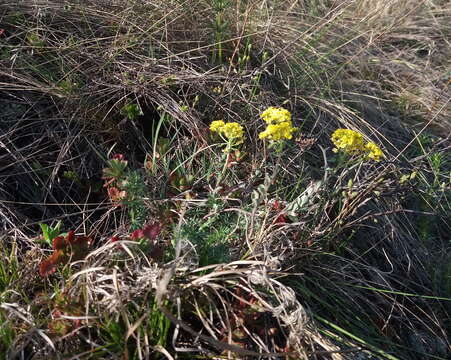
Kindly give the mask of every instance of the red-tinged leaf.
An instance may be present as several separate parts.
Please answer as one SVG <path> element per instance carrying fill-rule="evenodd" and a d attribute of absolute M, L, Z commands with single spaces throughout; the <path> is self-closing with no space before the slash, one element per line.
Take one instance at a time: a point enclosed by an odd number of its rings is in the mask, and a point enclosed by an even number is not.
<path fill-rule="evenodd" d="M 123 160 L 125 159 L 123 154 L 115 154 L 112 158 L 112 159 L 121 161 L 125 161 Z"/>
<path fill-rule="evenodd" d="M 286 215 L 285 214 L 281 214 L 274 220 L 274 224 L 284 224 L 288 222 L 288 219 Z"/>
<path fill-rule="evenodd" d="M 118 242 L 120 240 L 118 236 L 112 236 L 110 240 L 112 242 Z"/>
<path fill-rule="evenodd" d="M 64 261 L 66 257 L 63 250 L 55 250 L 53 254 L 48 258 L 41 262 L 39 269 L 40 276 L 44 277 L 49 275 L 55 272 L 58 265 L 60 263 Z"/>
<path fill-rule="evenodd" d="M 66 237 L 65 242 L 66 246 L 73 243 L 75 238 L 75 234 L 74 231 L 69 231 Z"/>
<path fill-rule="evenodd" d="M 48 259 L 43 261 L 42 261 L 39 266 L 39 273 L 41 277 L 44 277 L 49 275 L 55 272 L 57 264 L 55 264 L 51 261 Z"/>
<path fill-rule="evenodd" d="M 232 153 L 228 153 L 226 159 L 226 165 L 227 167 L 231 167 L 233 162 L 234 162 L 235 158 L 233 154 Z"/>
<path fill-rule="evenodd" d="M 108 188 L 108 195 L 110 199 L 114 202 L 120 201 L 120 200 L 124 199 L 127 195 L 126 191 L 122 190 L 122 191 L 120 190 L 116 187 L 112 187 Z"/>
<path fill-rule="evenodd" d="M 73 326 L 74 330 L 80 328 L 81 324 L 81 320 L 79 319 L 75 319 L 71 320 L 73 321 Z"/>
<path fill-rule="evenodd" d="M 41 263 L 39 267 L 39 272 L 42 277 L 47 276 L 55 271 L 57 266 L 62 263 L 66 263 L 72 259 L 73 261 L 81 260 L 86 254 L 91 243 L 91 238 L 83 236 L 75 236 L 74 231 L 70 231 L 65 238 L 60 236 L 52 240 L 52 246 L 54 251 L 52 255 Z"/>
<path fill-rule="evenodd" d="M 71 246 L 71 257 L 73 261 L 77 261 L 83 259 L 87 253 L 89 247 L 91 243 L 91 238 L 83 236 L 77 236 L 79 237 L 74 238 L 70 244 Z"/>
<path fill-rule="evenodd" d="M 144 227 L 143 232 L 144 237 L 145 237 L 151 241 L 154 241 L 160 233 L 162 229 L 162 227 L 161 223 L 157 222 L 151 225 L 146 225 L 148 226 Z"/>
<path fill-rule="evenodd" d="M 131 239 L 135 241 L 137 240 L 145 237 L 144 234 L 143 230 L 142 229 L 138 229 L 138 230 L 133 231 L 131 235 Z"/>
<path fill-rule="evenodd" d="M 63 236 L 58 236 L 52 240 L 52 246 L 53 250 L 63 250 L 66 246 L 65 240 Z"/>

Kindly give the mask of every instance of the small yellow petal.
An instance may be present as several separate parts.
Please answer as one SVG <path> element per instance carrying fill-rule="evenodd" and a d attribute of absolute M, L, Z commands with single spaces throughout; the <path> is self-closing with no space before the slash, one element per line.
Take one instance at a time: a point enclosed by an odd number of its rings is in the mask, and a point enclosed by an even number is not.
<path fill-rule="evenodd" d="M 259 136 L 260 139 L 269 138 L 270 140 L 277 141 L 284 139 L 292 139 L 292 133 L 298 129 L 293 127 L 291 121 L 287 121 L 279 123 L 273 124 L 269 124 L 266 129 L 266 130 L 260 133 Z"/>
<path fill-rule="evenodd" d="M 210 131 L 215 132 L 219 132 L 224 125 L 225 125 L 224 121 L 220 120 L 215 120 L 217 121 L 213 121 L 210 125 Z"/>
<path fill-rule="evenodd" d="M 268 125 L 273 124 L 277 124 L 285 122 L 291 122 L 291 113 L 287 110 L 283 108 L 271 107 L 270 107 L 266 109 L 266 110 L 262 112 L 260 116 Z"/>
<path fill-rule="evenodd" d="M 380 161 L 384 156 L 383 152 L 382 151 L 379 147 L 378 145 L 377 145 L 373 142 L 368 142 L 365 146 L 366 151 L 368 152 L 367 156 L 368 158 L 376 161 Z"/>

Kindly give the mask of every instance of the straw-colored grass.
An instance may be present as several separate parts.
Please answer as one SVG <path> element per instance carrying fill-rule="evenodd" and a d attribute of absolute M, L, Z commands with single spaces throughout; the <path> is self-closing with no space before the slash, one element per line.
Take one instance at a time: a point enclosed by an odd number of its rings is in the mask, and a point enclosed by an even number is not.
<path fill-rule="evenodd" d="M 450 5 L 444 0 L 362 0 L 318 1 L 221 0 L 1 1 L 0 8 L 0 353 L 7 359 L 196 359 L 446 359 L 450 356 L 451 271 L 449 234 L 450 194 L 449 134 L 450 130 Z M 338 127 L 354 130 L 383 150 L 385 157 L 379 162 L 333 150 L 331 135 Z M 259 115 L 271 105 L 289 110 L 297 132 L 281 146 L 258 138 L 266 125 Z M 230 153 L 223 152 L 225 139 L 209 131 L 211 121 L 238 122 L 244 129 L 243 144 L 234 144 Z"/>

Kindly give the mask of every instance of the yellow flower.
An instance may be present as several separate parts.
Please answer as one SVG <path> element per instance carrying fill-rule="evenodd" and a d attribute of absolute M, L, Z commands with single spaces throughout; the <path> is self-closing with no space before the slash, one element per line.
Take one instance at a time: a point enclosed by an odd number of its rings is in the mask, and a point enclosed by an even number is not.
<path fill-rule="evenodd" d="M 285 122 L 291 122 L 291 113 L 287 110 L 283 108 L 269 107 L 259 115 L 268 125 L 275 124 L 277 124 Z"/>
<path fill-rule="evenodd" d="M 284 139 L 292 139 L 292 133 L 298 129 L 293 127 L 291 121 L 287 121 L 279 123 L 273 124 L 269 124 L 266 129 L 266 130 L 260 133 L 259 136 L 260 139 L 268 138 L 271 140 L 278 141 Z"/>
<path fill-rule="evenodd" d="M 379 147 L 379 146 L 374 143 L 374 142 L 368 142 L 365 146 L 366 151 L 368 152 L 367 157 L 368 158 L 376 161 L 380 161 L 384 156 L 383 152 L 382 151 Z"/>
<path fill-rule="evenodd" d="M 213 121 L 210 125 L 210 129 L 212 132 L 216 132 L 223 137 L 227 139 L 231 142 L 231 145 L 237 145 L 243 143 L 244 139 L 244 131 L 243 127 L 239 124 L 235 122 L 227 123 L 221 120 L 216 120 L 218 121 Z"/>
<path fill-rule="evenodd" d="M 224 121 L 220 120 L 215 120 L 217 121 L 213 121 L 210 125 L 210 131 L 215 132 L 220 132 L 221 128 L 225 125 Z"/>
<path fill-rule="evenodd" d="M 232 123 L 227 123 L 220 129 L 220 133 L 225 137 L 230 140 L 234 140 L 234 145 L 241 144 L 243 141 L 244 135 L 244 131 L 243 127 L 239 124 L 235 122 L 230 122 Z"/>
<path fill-rule="evenodd" d="M 360 155 L 365 154 L 367 159 L 371 159 L 376 161 L 380 161 L 384 156 L 383 152 L 378 145 L 373 142 L 368 142 L 365 144 L 362 134 L 352 130 L 346 129 L 338 129 L 334 131 L 331 137 L 332 142 L 334 143 L 335 147 L 334 151 L 342 150 L 347 153 L 353 155 Z"/>
<path fill-rule="evenodd" d="M 349 154 L 358 154 L 364 151 L 364 143 L 363 136 L 359 133 L 355 131 L 348 129 L 338 129 L 333 132 L 331 139 L 334 144 L 336 148 L 334 150 L 336 153 L 338 150 L 342 150 Z"/>

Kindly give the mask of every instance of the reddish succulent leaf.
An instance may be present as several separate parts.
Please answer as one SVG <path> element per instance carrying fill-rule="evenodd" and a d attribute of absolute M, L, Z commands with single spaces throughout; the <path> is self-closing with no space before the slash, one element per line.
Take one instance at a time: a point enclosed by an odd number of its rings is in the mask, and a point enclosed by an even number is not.
<path fill-rule="evenodd" d="M 108 188 L 108 195 L 111 200 L 115 202 L 124 199 L 127 195 L 126 191 L 122 190 L 122 191 L 118 189 L 119 188 L 113 186 Z"/>
<path fill-rule="evenodd" d="M 227 156 L 226 162 L 226 166 L 229 168 L 239 163 L 242 159 L 243 154 L 238 150 L 237 150 L 232 153 L 229 153 Z"/>
<path fill-rule="evenodd" d="M 47 276 L 55 272 L 57 266 L 62 263 L 66 263 L 70 260 L 74 260 L 74 261 L 82 259 L 86 254 L 91 241 L 90 237 L 80 236 L 75 236 L 75 232 L 70 231 L 64 239 L 61 235 L 52 241 L 52 246 L 54 251 L 52 255 L 40 263 L 39 272 L 42 277 Z"/>
<path fill-rule="evenodd" d="M 67 234 L 66 238 L 65 239 L 65 245 L 68 246 L 66 245 L 71 244 L 73 243 L 75 238 L 75 234 L 74 231 L 69 231 Z"/>
<path fill-rule="evenodd" d="M 83 236 L 79 236 L 74 238 L 69 242 L 72 251 L 71 256 L 73 261 L 81 260 L 86 254 L 91 243 L 91 238 Z"/>
<path fill-rule="evenodd" d="M 53 250 L 61 250 L 65 248 L 65 241 L 63 236 L 58 236 L 52 240 L 52 246 Z"/>
<path fill-rule="evenodd" d="M 136 241 L 137 240 L 145 237 L 144 234 L 143 230 L 142 229 L 138 229 L 138 230 L 133 231 L 131 235 L 131 239 Z"/>
<path fill-rule="evenodd" d="M 284 213 L 280 213 L 275 219 L 273 222 L 273 224 L 283 224 L 288 222 L 289 220 L 286 214 Z M 272 205 L 272 209 L 279 212 L 284 209 L 285 206 L 279 200 L 275 200 L 273 204 Z"/>
<path fill-rule="evenodd" d="M 41 277 L 44 277 L 49 275 L 56 271 L 56 264 L 55 264 L 49 259 L 42 261 L 39 266 L 39 273 Z"/>
<path fill-rule="evenodd" d="M 131 238 L 132 240 L 147 239 L 151 241 L 154 241 L 160 233 L 162 229 L 162 227 L 161 223 L 157 222 L 156 223 L 147 225 L 142 229 L 140 229 L 136 230 L 131 233 Z"/>
<path fill-rule="evenodd" d="M 66 335 L 70 332 L 80 328 L 81 324 L 81 320 L 77 319 L 66 319 L 61 316 L 68 315 L 77 316 L 77 314 L 70 314 L 57 308 L 52 311 L 52 320 L 48 323 L 48 327 L 51 334 L 56 334 L 54 335 L 62 336 Z"/>
<path fill-rule="evenodd" d="M 39 267 L 39 272 L 42 277 L 47 276 L 55 272 L 56 270 L 57 265 L 63 261 L 65 257 L 64 251 L 62 250 L 55 250 L 53 254 L 48 258 L 42 262 L 41 263 Z"/>
<path fill-rule="evenodd" d="M 161 223 L 157 222 L 151 225 L 147 225 L 143 230 L 143 233 L 145 237 L 152 241 L 154 241 L 160 233 L 162 229 L 162 227 Z"/>
<path fill-rule="evenodd" d="M 288 219 L 286 215 L 282 213 L 283 214 L 278 215 L 276 219 L 274 220 L 274 224 L 283 224 L 288 222 Z"/>
<path fill-rule="evenodd" d="M 126 160 L 125 159 L 123 154 L 115 154 L 112 158 L 112 159 L 122 161 Z"/>

